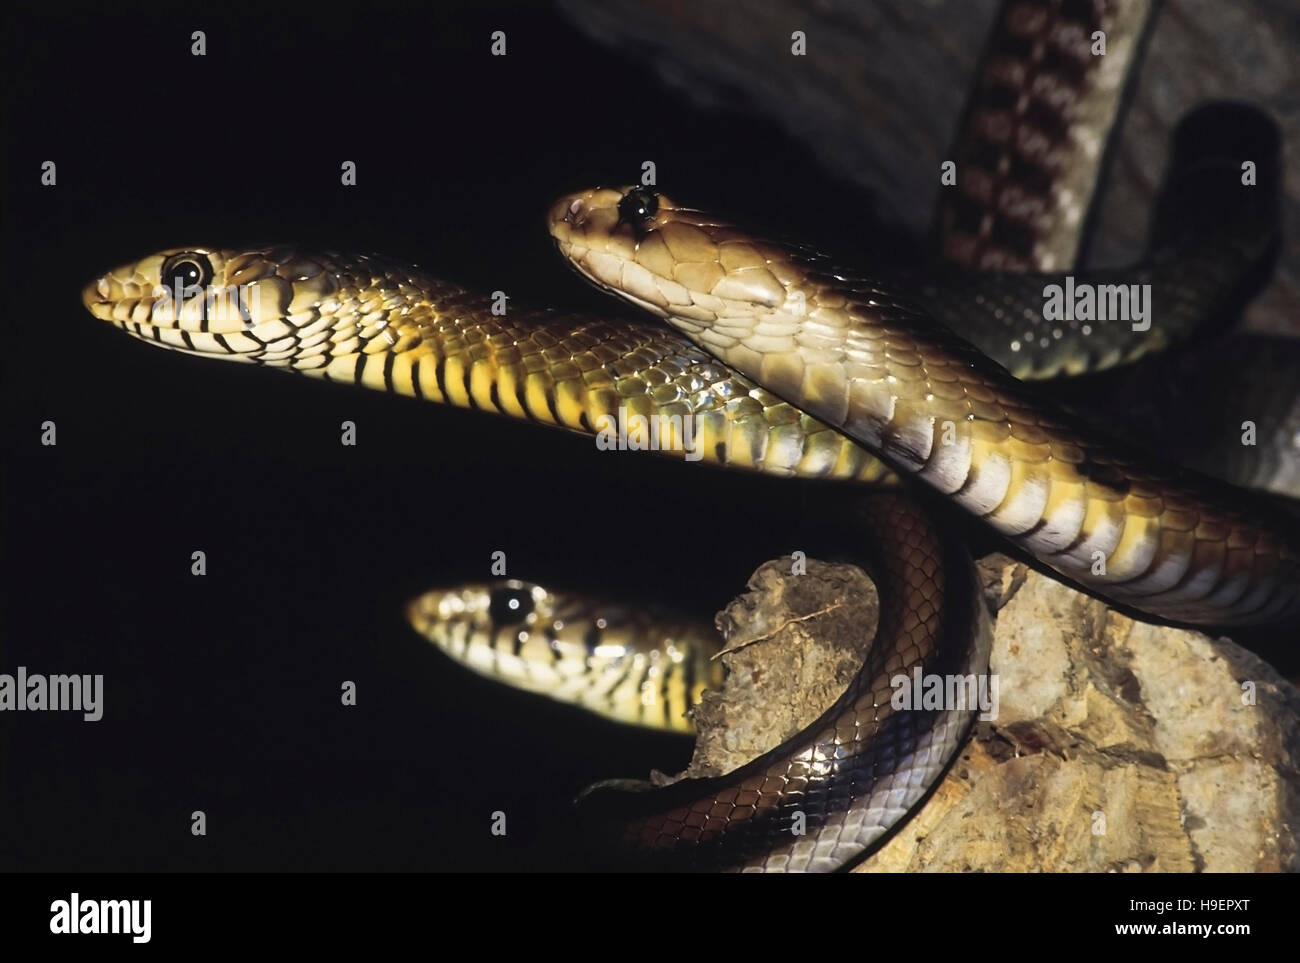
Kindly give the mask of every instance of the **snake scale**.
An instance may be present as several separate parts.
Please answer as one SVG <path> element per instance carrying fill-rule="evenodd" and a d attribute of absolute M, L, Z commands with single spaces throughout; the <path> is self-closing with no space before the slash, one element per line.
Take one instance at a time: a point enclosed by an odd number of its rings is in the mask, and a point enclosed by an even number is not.
<path fill-rule="evenodd" d="M 680 334 L 656 324 L 512 310 L 508 317 L 493 314 L 491 301 L 394 259 L 273 247 L 244 250 L 174 247 L 111 270 L 84 288 L 83 301 L 92 314 L 141 339 L 176 351 L 279 368 L 460 407 L 472 407 L 588 433 L 623 411 L 692 426 L 699 458 L 725 468 L 871 483 L 893 472 L 936 489 L 1063 576 L 1137 611 L 1188 623 L 1247 624 L 1284 618 L 1300 605 L 1300 542 L 1289 524 L 1222 485 L 1150 463 L 1046 402 L 1003 368 L 1031 358 L 1024 373 L 1066 370 L 1086 330 L 1032 344 L 990 335 L 994 361 L 935 321 L 970 304 L 971 280 L 909 287 L 906 281 L 864 278 L 801 246 L 760 239 L 645 187 L 583 191 L 555 202 L 548 223 L 561 252 L 588 280 L 667 320 Z M 941 775 L 974 721 L 969 707 L 892 711 L 889 680 L 898 673 L 977 675 L 987 670 L 989 628 L 964 548 L 904 495 L 865 499 L 861 512 L 878 537 L 866 552 L 883 601 L 875 646 L 848 690 L 805 732 L 726 777 L 687 781 L 649 793 L 598 793 L 622 838 L 648 854 L 696 867 L 771 870 L 833 870 L 861 856 L 912 810 Z M 1184 244 L 1151 259 L 1148 277 L 1191 317 L 1202 315 L 1260 246 L 1247 243 L 1216 259 L 1199 288 L 1181 279 L 1193 256 Z M 990 317 L 1041 310 L 1041 286 L 989 283 L 1000 303 Z M 1104 351 L 1105 364 L 1130 360 L 1146 349 Z"/>

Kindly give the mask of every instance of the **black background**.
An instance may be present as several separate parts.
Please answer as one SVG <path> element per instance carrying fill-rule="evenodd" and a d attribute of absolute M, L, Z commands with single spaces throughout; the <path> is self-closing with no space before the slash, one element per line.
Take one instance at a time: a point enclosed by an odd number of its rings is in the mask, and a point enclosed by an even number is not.
<path fill-rule="evenodd" d="M 656 598 L 706 618 L 736 593 L 760 561 L 809 545 L 811 526 L 828 516 L 827 487 L 751 478 L 632 453 L 599 453 L 590 439 L 295 376 L 159 352 L 88 316 L 79 290 L 103 270 L 168 246 L 279 243 L 401 256 L 447 278 L 537 304 L 617 315 L 618 305 L 583 286 L 552 250 L 541 219 L 548 203 L 566 189 L 637 180 L 643 161 L 654 160 L 664 190 L 769 220 L 791 233 L 866 257 L 910 252 L 911 241 L 871 230 L 873 203 L 823 174 L 812 151 L 750 115 L 693 109 L 631 62 L 595 45 L 545 8 L 443 4 L 419 11 L 106 13 L 11 14 L 6 391 L 3 672 L 104 674 L 103 721 L 84 723 L 78 713 L 5 714 L 4 866 L 50 870 L 543 868 L 578 865 L 561 833 L 573 794 L 592 780 L 684 765 L 690 745 L 620 727 L 485 682 L 448 661 L 405 626 L 402 604 L 427 587 L 488 578 L 490 552 L 506 551 L 510 575 L 632 600 Z M 507 31 L 508 56 L 490 57 L 490 33 Z M 339 705 L 344 679 L 358 684 L 358 707 Z M 506 838 L 489 835 L 492 811 L 507 812 Z M 358 424 L 358 446 L 339 444 L 342 421 Z M 340 185 L 342 161 L 357 162 L 357 187 Z M 208 836 L 190 835 L 191 811 L 206 813 Z M 192 551 L 207 553 L 207 577 L 190 575 Z M 57 448 L 39 444 L 43 421 L 57 424 Z M 192 30 L 206 31 L 207 56 L 191 56 Z M 57 187 L 40 185 L 43 161 L 57 163 Z"/>

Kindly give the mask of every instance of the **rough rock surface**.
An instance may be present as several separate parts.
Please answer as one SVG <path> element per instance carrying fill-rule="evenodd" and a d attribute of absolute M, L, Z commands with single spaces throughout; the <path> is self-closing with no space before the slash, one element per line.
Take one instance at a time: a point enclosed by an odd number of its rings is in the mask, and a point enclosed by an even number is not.
<path fill-rule="evenodd" d="M 807 575 L 792 575 L 790 558 L 764 563 L 748 581 L 751 592 L 734 600 L 716 620 L 727 647 L 723 656 L 729 672 L 725 695 L 710 692 L 693 712 L 698 733 L 694 757 L 685 775 L 693 778 L 715 776 L 730 771 L 806 727 L 837 699 L 862 662 L 863 653 L 869 648 L 878 615 L 877 593 L 871 580 L 856 566 L 807 560 Z"/>
<path fill-rule="evenodd" d="M 997 619 L 991 666 L 1000 679 L 998 718 L 980 725 L 937 791 L 901 832 L 857 868 L 862 871 L 1292 871 L 1300 869 L 1295 833 L 1300 823 L 1300 693 L 1260 659 L 1226 639 L 1133 621 L 1095 600 L 1001 555 L 979 563 L 987 600 Z M 807 575 L 792 575 L 789 558 L 761 565 L 749 587 L 717 620 L 729 643 L 727 689 L 696 711 L 701 734 L 690 775 L 709 775 L 731 769 L 811 723 L 838 696 L 858 665 L 875 629 L 875 590 L 855 567 L 807 560 Z"/>

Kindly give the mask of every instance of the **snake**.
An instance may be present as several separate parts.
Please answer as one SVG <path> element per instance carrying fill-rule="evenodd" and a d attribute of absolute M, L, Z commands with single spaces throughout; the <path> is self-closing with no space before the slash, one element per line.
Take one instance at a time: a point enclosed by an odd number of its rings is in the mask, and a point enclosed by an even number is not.
<path fill-rule="evenodd" d="M 592 189 L 563 197 L 551 208 L 548 224 L 560 252 L 586 279 L 663 319 L 730 366 L 863 443 L 896 469 L 942 493 L 1063 576 L 1153 616 L 1190 623 L 1258 623 L 1288 617 L 1298 603 L 1296 540 L 1285 521 L 1208 480 L 1151 462 L 1119 446 L 1079 419 L 1049 408 L 1032 389 L 914 306 L 905 293 L 869 277 L 851 275 L 801 246 L 759 239 L 702 210 L 679 205 L 655 190 L 629 187 Z"/>
<path fill-rule="evenodd" d="M 1060 373 L 1095 331 L 1017 341 L 995 326 L 982 349 L 938 321 L 946 309 L 971 316 L 972 291 L 987 292 L 993 320 L 1041 309 L 1041 278 L 1021 288 L 992 279 L 921 285 L 846 269 L 805 245 L 755 235 L 645 185 L 575 191 L 554 202 L 546 220 L 558 250 L 587 281 L 668 323 L 514 309 L 500 315 L 491 298 L 438 279 L 406 261 L 372 254 L 325 252 L 289 245 L 242 248 L 170 247 L 104 272 L 81 291 L 88 312 L 139 339 L 176 352 L 263 366 L 591 434 L 632 414 L 666 427 L 661 450 L 735 470 L 866 484 L 889 479 L 932 489 L 1077 586 L 1142 614 L 1189 624 L 1250 625 L 1285 619 L 1300 606 L 1300 542 L 1291 523 L 1237 490 L 1146 458 L 1051 402 L 1012 372 Z M 808 729 L 732 773 L 643 792 L 596 791 L 588 803 L 630 848 L 668 865 L 749 870 L 831 870 L 860 858 L 906 818 L 931 790 L 974 724 L 971 706 L 895 712 L 890 678 L 913 671 L 968 677 L 986 672 L 991 633 L 965 546 L 905 493 L 865 499 L 857 512 L 876 537 L 863 551 L 882 598 L 875 646 L 844 694 Z M 493 603 L 513 599 L 548 627 L 540 636 L 549 657 L 585 676 L 601 642 L 584 637 L 565 649 L 566 605 L 536 586 L 516 583 L 423 597 L 409 615 L 428 635 L 439 617 L 485 605 L 493 625 L 505 620 Z M 1208 258 L 1194 285 L 1177 266 L 1195 260 L 1184 241 L 1149 260 L 1150 280 L 1201 317 L 1260 247 Z M 695 672 L 666 699 L 672 713 L 699 696 L 701 663 L 692 657 L 674 663 Z M 1133 360 L 1147 348 L 1102 351 L 1073 371 Z"/>
<path fill-rule="evenodd" d="M 452 659 L 481 675 L 565 704 L 576 705 L 606 719 L 643 728 L 687 735 L 695 732 L 690 710 L 699 705 L 706 691 L 720 689 L 724 680 L 719 638 L 711 628 L 685 616 L 591 598 L 516 579 L 485 583 L 471 583 L 425 591 L 407 606 L 410 625 Z"/>

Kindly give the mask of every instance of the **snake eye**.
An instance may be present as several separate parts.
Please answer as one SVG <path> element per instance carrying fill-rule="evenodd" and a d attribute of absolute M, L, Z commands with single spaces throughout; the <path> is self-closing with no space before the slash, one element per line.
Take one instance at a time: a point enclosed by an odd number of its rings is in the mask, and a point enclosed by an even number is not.
<path fill-rule="evenodd" d="M 171 256 L 164 261 L 161 271 L 161 283 L 172 291 L 179 291 L 182 299 L 191 295 L 207 285 L 212 280 L 213 270 L 207 255 L 194 252 L 185 252 Z"/>
<path fill-rule="evenodd" d="M 620 220 L 628 222 L 634 225 L 638 225 L 656 214 L 658 209 L 658 193 L 648 188 L 639 187 L 631 190 L 620 199 L 618 208 Z"/>
<path fill-rule="evenodd" d="M 532 613 L 534 605 L 531 592 L 525 587 L 506 585 L 492 591 L 489 602 L 489 616 L 496 625 L 508 625 L 521 623 Z"/>

